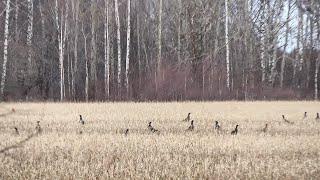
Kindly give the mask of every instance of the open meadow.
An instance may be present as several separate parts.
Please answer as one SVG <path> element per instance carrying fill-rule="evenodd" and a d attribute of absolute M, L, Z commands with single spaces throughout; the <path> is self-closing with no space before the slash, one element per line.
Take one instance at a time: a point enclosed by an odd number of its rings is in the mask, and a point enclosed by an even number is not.
<path fill-rule="evenodd" d="M 315 119 L 316 113 L 320 111 L 320 102 L 291 102 L 199 102 L 145 103 L 2 103 L 0 107 L 0 179 L 152 179 L 320 179 L 320 120 Z M 41 133 L 36 135 L 16 146 L 10 147 L 23 140 L 35 132 L 37 121 L 40 121 Z M 183 122 L 189 112 L 194 123 L 194 131 L 186 131 L 191 122 Z M 148 128 L 148 121 L 160 132 L 153 133 Z M 214 121 L 218 121 L 222 129 L 214 130 Z M 237 135 L 230 135 L 238 123 L 239 130 Z M 79 114 L 83 116 L 84 124 L 79 123 Z M 262 131 L 267 122 L 269 126 L 266 132 Z M 286 119 L 294 124 L 285 122 L 282 118 L 283 113 Z M 306 110 L 308 117 L 302 118 Z M 14 128 L 18 128 L 19 135 Z M 123 134 L 129 129 L 127 135 Z"/>

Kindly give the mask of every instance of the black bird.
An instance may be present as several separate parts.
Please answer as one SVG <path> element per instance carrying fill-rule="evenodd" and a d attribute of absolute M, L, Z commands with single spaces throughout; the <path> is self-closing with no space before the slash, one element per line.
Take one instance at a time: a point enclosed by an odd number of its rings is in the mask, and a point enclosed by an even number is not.
<path fill-rule="evenodd" d="M 238 126 L 240 125 L 236 125 L 235 129 L 231 132 L 231 135 L 237 135 L 238 131 Z"/>
<path fill-rule="evenodd" d="M 316 113 L 316 120 L 320 119 L 319 113 Z"/>
<path fill-rule="evenodd" d="M 194 122 L 195 121 L 191 120 L 191 124 L 186 131 L 193 131 L 194 129 Z"/>
<path fill-rule="evenodd" d="M 151 124 L 153 122 L 149 122 L 148 127 L 149 130 L 154 133 L 157 132 L 158 132 L 158 130 L 154 128 L 153 127 Z"/>
<path fill-rule="evenodd" d="M 191 117 L 190 118 L 191 113 L 188 113 L 187 117 L 182 121 L 190 121 Z"/>
<path fill-rule="evenodd" d="M 268 128 L 268 124 L 265 124 L 265 126 L 262 131 L 265 133 L 267 132 Z"/>
<path fill-rule="evenodd" d="M 129 132 L 129 129 L 126 129 L 124 134 L 126 135 L 124 136 L 127 136 Z"/>
<path fill-rule="evenodd" d="M 304 119 L 307 118 L 307 112 L 304 112 L 304 116 L 303 117 Z"/>
<path fill-rule="evenodd" d="M 16 134 L 19 135 L 19 131 L 17 127 L 14 127 L 15 131 Z"/>
<path fill-rule="evenodd" d="M 218 121 L 215 121 L 215 128 L 213 129 L 217 130 L 220 130 L 220 126 Z"/>
<path fill-rule="evenodd" d="M 282 115 L 282 118 L 285 122 L 290 124 L 294 124 L 294 123 L 286 119 L 284 115 Z"/>
<path fill-rule="evenodd" d="M 37 133 L 42 133 L 42 129 L 40 125 L 40 121 L 37 121 L 37 123 L 36 128 L 35 128 Z"/>
<path fill-rule="evenodd" d="M 86 123 L 84 121 L 81 114 L 80 116 L 79 114 L 80 118 L 79 122 L 83 125 Z"/>

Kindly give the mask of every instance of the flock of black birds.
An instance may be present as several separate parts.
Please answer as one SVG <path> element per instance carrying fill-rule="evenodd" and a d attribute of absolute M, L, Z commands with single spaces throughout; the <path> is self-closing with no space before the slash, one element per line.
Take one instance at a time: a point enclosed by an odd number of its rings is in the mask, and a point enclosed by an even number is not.
<path fill-rule="evenodd" d="M 185 130 L 188 131 L 193 131 L 195 127 L 194 124 L 194 120 L 191 120 L 191 113 L 188 113 L 187 117 L 184 119 L 183 120 L 183 121 L 188 122 L 190 121 L 190 126 Z M 152 122 L 149 122 L 147 128 L 151 133 L 160 133 L 160 131 L 152 126 Z M 37 121 L 36 128 L 35 127 L 36 133 L 42 133 L 42 129 L 40 125 L 40 121 Z M 215 121 L 214 127 L 214 131 L 215 130 L 219 132 L 221 129 L 221 127 L 218 121 Z M 235 127 L 235 129 L 231 131 L 231 135 L 237 135 L 238 133 L 238 129 L 239 125 L 237 124 Z M 282 117 L 283 121 L 289 124 L 293 124 L 295 123 L 290 121 L 284 116 L 286 115 L 282 115 Z M 83 125 L 85 124 L 85 120 L 83 119 L 82 115 L 79 115 L 79 123 Z M 268 124 L 265 124 L 265 126 L 262 130 L 262 132 L 266 133 L 268 130 Z M 14 126 L 15 134 L 19 135 L 20 134 L 18 128 Z M 126 137 L 129 133 L 129 129 L 126 129 L 124 132 L 124 133 Z M 316 113 L 316 120 L 320 120 L 320 116 L 319 113 Z M 307 112 L 304 112 L 303 119 L 305 119 L 308 117 Z M 13 110 L 12 108 L 12 112 L 15 112 L 14 108 Z M 82 134 L 82 131 L 80 131 L 80 134 Z"/>

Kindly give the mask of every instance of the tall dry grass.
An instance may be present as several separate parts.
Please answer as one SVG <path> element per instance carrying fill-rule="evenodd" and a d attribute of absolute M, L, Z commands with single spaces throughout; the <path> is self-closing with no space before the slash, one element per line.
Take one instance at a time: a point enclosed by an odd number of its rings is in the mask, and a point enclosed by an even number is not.
<path fill-rule="evenodd" d="M 206 102 L 202 103 L 192 102 L 184 103 L 92 103 L 88 104 L 58 103 L 17 103 L 1 104 L 0 113 L 5 115 L 0 116 L 0 150 L 22 140 L 35 131 L 36 121 L 40 120 L 43 132 L 21 146 L 0 154 L 0 179 L 249 179 L 320 179 L 320 122 L 315 121 L 315 113 L 320 110 L 320 102 Z M 185 132 L 190 123 L 182 122 L 188 112 L 192 113 L 191 117 L 195 122 L 195 130 L 191 132 Z M 159 135 L 151 133 L 146 129 L 149 121 L 153 121 L 153 126 L 160 131 Z M 217 133 L 213 129 L 215 119 L 220 122 L 222 129 L 221 133 Z M 240 124 L 238 136 L 233 136 L 229 134 L 236 124 Z M 293 125 L 287 124 L 281 120 L 281 114 L 285 114 L 289 121 L 294 121 Z M 265 134 L 261 132 L 266 122 L 270 124 L 269 130 Z M 83 127 L 79 122 L 79 114 L 83 115 L 86 123 Z M 15 135 L 14 127 L 19 127 L 20 135 Z M 128 136 L 124 136 L 123 132 L 126 128 L 130 128 Z M 302 119 L 304 111 L 308 112 L 309 118 Z M 13 106 L 16 112 L 8 114 Z"/>

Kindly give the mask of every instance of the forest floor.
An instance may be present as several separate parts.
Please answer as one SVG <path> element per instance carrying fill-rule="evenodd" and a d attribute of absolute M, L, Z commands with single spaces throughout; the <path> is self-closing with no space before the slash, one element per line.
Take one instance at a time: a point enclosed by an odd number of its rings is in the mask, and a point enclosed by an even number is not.
<path fill-rule="evenodd" d="M 173 179 L 320 179 L 320 120 L 315 120 L 316 112 L 320 112 L 320 102 L 295 102 L 204 102 L 138 103 L 0 103 L 0 179 Z M 189 112 L 194 123 L 194 131 L 186 132 L 191 122 L 182 122 Z M 40 121 L 41 132 L 24 141 L 29 136 L 35 132 L 36 121 Z M 150 120 L 159 133 L 151 133 L 147 127 Z M 220 121 L 221 131 L 214 130 L 214 121 Z M 234 136 L 229 133 L 239 124 L 239 133 Z M 85 124 L 79 124 L 79 118 L 80 113 L 83 117 Z M 287 123 L 282 118 L 283 114 L 293 124 Z M 270 124 L 267 131 L 262 131 L 266 123 Z M 15 131 L 14 127 L 18 127 L 19 135 Z M 307 118 L 302 117 L 306 110 Z M 123 133 L 129 128 L 127 136 Z"/>

